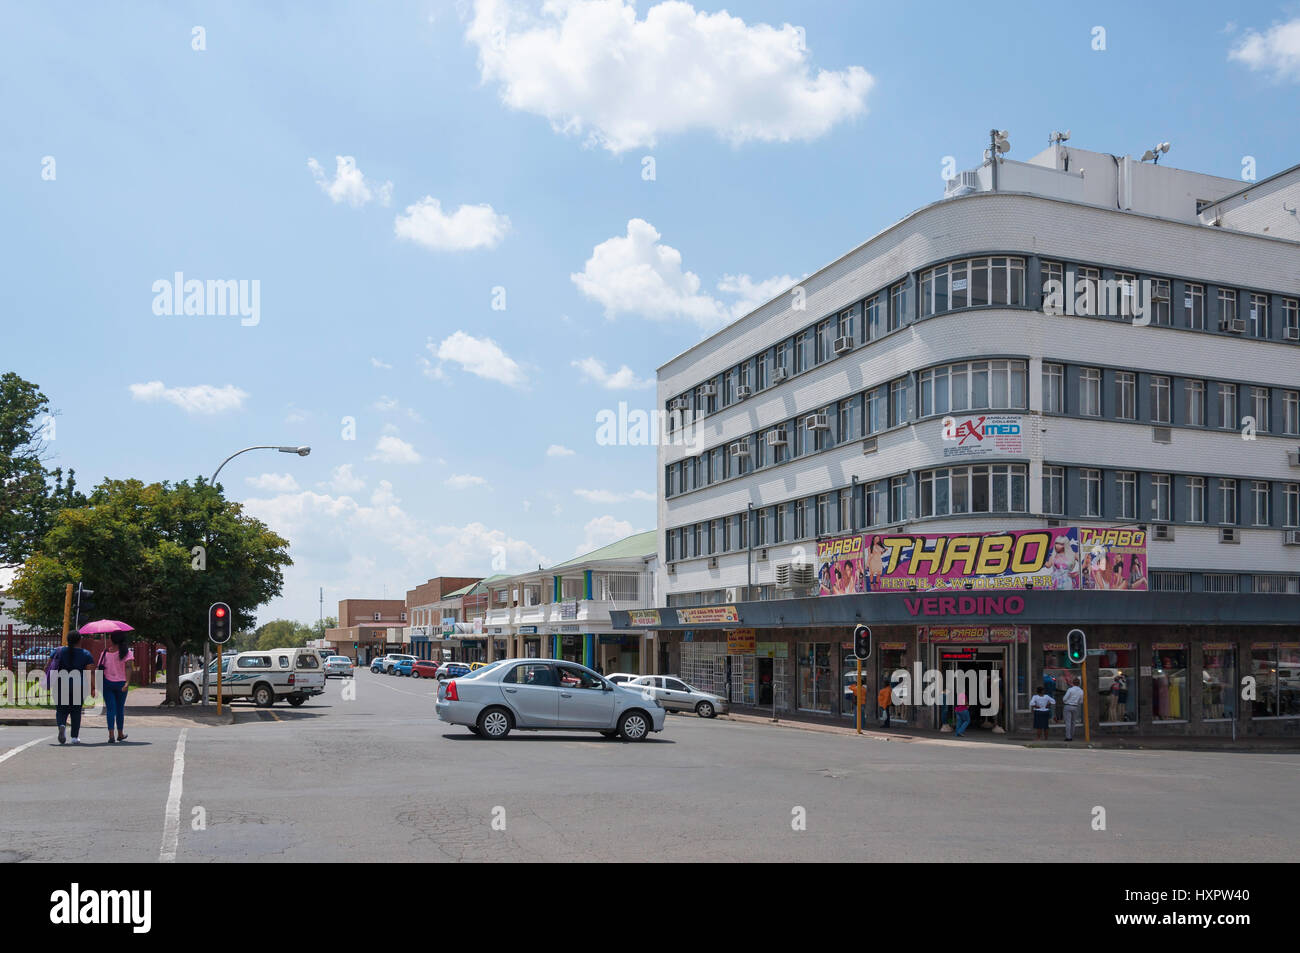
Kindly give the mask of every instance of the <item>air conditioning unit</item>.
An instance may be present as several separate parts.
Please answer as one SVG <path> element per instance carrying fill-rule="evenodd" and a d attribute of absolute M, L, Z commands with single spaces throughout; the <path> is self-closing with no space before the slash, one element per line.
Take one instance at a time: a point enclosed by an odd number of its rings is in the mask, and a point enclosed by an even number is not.
<path fill-rule="evenodd" d="M 1283 544 L 1289 546 L 1300 546 L 1300 530 L 1286 530 L 1284 533 L 1284 537 Z"/>
<path fill-rule="evenodd" d="M 381 613 L 376 611 L 373 615 L 373 621 L 381 621 Z"/>
<path fill-rule="evenodd" d="M 782 563 L 775 566 L 775 577 L 776 585 L 780 588 L 789 588 L 791 585 L 791 565 L 788 563 Z"/>
<path fill-rule="evenodd" d="M 871 437 L 863 440 L 862 447 L 862 451 L 864 455 L 876 452 L 878 448 L 878 439 L 875 437 Z"/>
<path fill-rule="evenodd" d="M 1231 319 L 1222 319 L 1219 323 L 1219 330 L 1234 333 L 1244 333 L 1246 329 L 1246 322 L 1244 318 L 1233 318 Z"/>
<path fill-rule="evenodd" d="M 716 385 L 709 383 L 699 386 L 699 394 L 704 397 L 713 397 L 717 395 L 717 389 Z"/>
<path fill-rule="evenodd" d="M 777 447 L 778 446 L 785 446 L 787 442 L 784 430 L 780 428 L 776 428 L 767 432 L 766 439 L 769 446 Z"/>
<path fill-rule="evenodd" d="M 1172 444 L 1172 428 L 1168 427 L 1153 427 L 1152 436 L 1153 442 L 1161 444 Z"/>
<path fill-rule="evenodd" d="M 1287 340 L 1300 340 L 1300 327 L 1287 327 L 1283 329 L 1283 337 Z"/>
<path fill-rule="evenodd" d="M 669 409 L 676 411 L 684 411 L 689 409 L 692 403 L 686 398 L 679 397 L 669 401 Z"/>
<path fill-rule="evenodd" d="M 1288 466 L 1295 468 L 1300 468 L 1300 449 L 1287 451 L 1287 456 Z"/>
<path fill-rule="evenodd" d="M 788 378 L 788 370 L 784 367 L 776 367 L 772 373 L 772 381 L 774 384 L 784 381 Z"/>
<path fill-rule="evenodd" d="M 739 385 L 737 388 L 737 400 L 743 400 L 753 396 L 753 391 L 751 387 L 747 385 Z"/>
<path fill-rule="evenodd" d="M 765 547 L 757 551 L 756 560 L 759 561 L 768 561 L 768 551 Z"/>
<path fill-rule="evenodd" d="M 945 198 L 959 197 L 977 191 L 979 187 L 978 172 L 974 170 L 966 170 L 945 181 Z"/>
<path fill-rule="evenodd" d="M 751 454 L 747 441 L 740 441 L 730 444 L 729 451 L 733 457 L 749 457 Z"/>
<path fill-rule="evenodd" d="M 1153 527 L 1153 539 L 1160 541 L 1173 541 L 1175 538 L 1174 526 L 1167 524 L 1155 524 Z"/>
<path fill-rule="evenodd" d="M 812 586 L 815 579 L 815 571 L 813 566 L 808 564 L 791 564 L 791 571 L 792 582 L 796 588 L 803 588 Z"/>
<path fill-rule="evenodd" d="M 729 603 L 733 603 L 739 601 L 737 597 L 737 589 L 733 588 L 729 588 L 724 591 L 724 602 Z"/>
<path fill-rule="evenodd" d="M 1240 543 L 1240 533 L 1238 529 L 1230 527 L 1220 527 L 1220 543 Z"/>
<path fill-rule="evenodd" d="M 1058 519 L 1048 519 L 1046 522 L 1048 528 L 1054 528 L 1062 526 L 1062 520 Z"/>
<path fill-rule="evenodd" d="M 668 562 L 667 565 L 667 573 L 670 575 L 675 575 L 677 570 L 677 564 L 674 562 Z"/>
<path fill-rule="evenodd" d="M 718 560 L 716 556 L 714 556 L 709 558 L 708 563 L 708 569 L 718 569 Z"/>
<path fill-rule="evenodd" d="M 834 350 L 836 354 L 842 354 L 852 350 L 854 345 L 851 337 L 847 336 L 843 336 L 836 339 L 834 343 Z"/>
<path fill-rule="evenodd" d="M 810 430 L 829 430 L 829 415 L 824 413 L 809 414 L 805 419 L 805 426 Z"/>

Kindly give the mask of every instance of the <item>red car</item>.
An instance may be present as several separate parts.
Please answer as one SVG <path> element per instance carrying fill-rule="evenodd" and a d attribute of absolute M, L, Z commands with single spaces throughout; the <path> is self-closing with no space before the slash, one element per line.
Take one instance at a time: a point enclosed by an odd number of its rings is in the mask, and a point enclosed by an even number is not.
<path fill-rule="evenodd" d="M 410 675 L 413 678 L 434 678 L 440 663 L 436 661 L 428 660 L 417 660 L 412 665 Z"/>

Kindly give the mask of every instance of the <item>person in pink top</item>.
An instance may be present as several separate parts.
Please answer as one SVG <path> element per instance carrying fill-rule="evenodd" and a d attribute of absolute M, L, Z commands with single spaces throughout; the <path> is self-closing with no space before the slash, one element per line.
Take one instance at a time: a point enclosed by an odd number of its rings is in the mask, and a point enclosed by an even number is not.
<path fill-rule="evenodd" d="M 127 687 L 133 670 L 134 656 L 127 642 L 126 633 L 114 631 L 111 635 L 111 646 L 107 647 L 101 655 L 100 664 L 104 680 L 104 690 L 109 743 L 126 741 L 127 736 L 123 731 L 125 701 L 127 696 Z M 116 725 L 116 740 L 113 732 Z"/>

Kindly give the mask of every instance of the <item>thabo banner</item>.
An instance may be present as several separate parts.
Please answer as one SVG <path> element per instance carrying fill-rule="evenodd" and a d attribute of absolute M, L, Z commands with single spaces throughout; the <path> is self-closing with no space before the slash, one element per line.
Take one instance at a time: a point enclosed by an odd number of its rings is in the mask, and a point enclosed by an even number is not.
<path fill-rule="evenodd" d="M 818 594 L 823 596 L 892 591 L 974 590 L 1027 588 L 1068 590 L 1081 588 L 1079 529 L 1065 527 L 997 533 L 901 535 L 865 534 L 818 541 Z M 1141 563 L 1145 565 L 1145 541 L 1143 537 Z"/>

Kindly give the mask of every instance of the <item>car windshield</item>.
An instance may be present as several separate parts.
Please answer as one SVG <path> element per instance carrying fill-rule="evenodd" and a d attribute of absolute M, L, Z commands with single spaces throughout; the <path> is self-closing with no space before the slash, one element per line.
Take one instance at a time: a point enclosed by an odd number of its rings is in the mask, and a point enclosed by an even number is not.
<path fill-rule="evenodd" d="M 500 665 L 502 660 L 498 660 L 487 664 L 468 673 L 468 677 L 476 677 L 484 673 L 494 669 Z"/>

